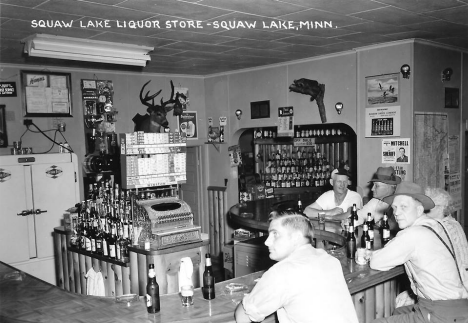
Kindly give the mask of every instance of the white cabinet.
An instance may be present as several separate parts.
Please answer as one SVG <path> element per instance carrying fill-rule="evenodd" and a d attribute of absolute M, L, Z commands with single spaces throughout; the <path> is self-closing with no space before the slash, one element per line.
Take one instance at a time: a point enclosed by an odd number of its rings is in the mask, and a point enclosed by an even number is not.
<path fill-rule="evenodd" d="M 56 283 L 54 259 L 53 228 L 62 225 L 63 215 L 67 209 L 73 206 L 79 201 L 80 195 L 79 182 L 77 181 L 78 165 L 76 154 L 48 154 L 0 156 L 0 261 L 10 264 L 52 284 Z"/>

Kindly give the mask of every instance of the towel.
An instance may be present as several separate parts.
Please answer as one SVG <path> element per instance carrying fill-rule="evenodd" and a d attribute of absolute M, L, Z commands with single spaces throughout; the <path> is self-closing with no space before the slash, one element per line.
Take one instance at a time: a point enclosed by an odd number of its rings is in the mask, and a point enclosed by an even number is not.
<path fill-rule="evenodd" d="M 181 261 L 179 273 L 179 292 L 182 286 L 193 286 L 192 278 L 193 270 L 193 265 L 192 261 L 190 257 L 184 257 L 180 259 L 182 260 Z"/>
<path fill-rule="evenodd" d="M 87 295 L 100 296 L 106 296 L 105 291 L 104 280 L 101 272 L 96 273 L 93 268 L 90 268 L 85 276 L 87 280 Z"/>

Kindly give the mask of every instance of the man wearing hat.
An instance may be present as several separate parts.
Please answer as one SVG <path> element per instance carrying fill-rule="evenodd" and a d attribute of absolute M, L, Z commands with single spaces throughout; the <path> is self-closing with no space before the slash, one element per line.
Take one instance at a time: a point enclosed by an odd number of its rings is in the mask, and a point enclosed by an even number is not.
<path fill-rule="evenodd" d="M 409 182 L 403 182 L 398 185 L 394 195 L 388 197 L 383 200 L 391 205 L 397 222 L 401 230 L 385 247 L 373 253 L 370 263 L 372 269 L 386 271 L 399 265 L 404 264 L 406 272 L 411 283 L 411 288 L 418 299 L 416 304 L 397 308 L 391 317 L 378 319 L 373 322 L 468 322 L 468 289 L 464 286 L 461 272 L 453 255 L 452 239 L 440 224 L 427 216 L 424 212 L 434 207 L 434 202 L 424 194 L 424 190 L 417 184 Z"/>
<path fill-rule="evenodd" d="M 330 218 L 348 211 L 355 203 L 358 209 L 362 207 L 362 198 L 358 193 L 348 189 L 349 179 L 349 174 L 347 170 L 342 168 L 334 170 L 331 174 L 330 184 L 333 186 L 333 190 L 328 191 L 322 194 L 316 201 L 305 208 L 303 213 L 310 218 L 316 218 L 319 213 L 325 213 L 326 217 Z"/>
<path fill-rule="evenodd" d="M 397 184 L 401 183 L 401 179 L 399 176 L 395 175 L 393 167 L 379 167 L 370 181 L 374 185 L 372 186 L 373 198 L 366 203 L 362 209 L 358 209 L 357 213 L 358 215 L 358 221 L 357 225 L 363 224 L 367 219 L 367 214 L 371 213 L 376 223 L 382 219 L 385 212 L 389 211 L 390 205 L 382 200 L 386 197 L 394 194 Z M 349 209 L 347 212 L 334 216 L 333 219 L 346 220 L 350 215 Z M 397 226 L 394 223 L 393 226 Z"/>

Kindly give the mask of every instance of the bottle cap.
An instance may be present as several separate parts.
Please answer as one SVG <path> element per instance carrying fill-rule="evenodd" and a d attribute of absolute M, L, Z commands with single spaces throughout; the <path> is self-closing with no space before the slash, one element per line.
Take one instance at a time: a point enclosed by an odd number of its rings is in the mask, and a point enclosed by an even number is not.
<path fill-rule="evenodd" d="M 149 269 L 154 269 L 154 264 L 149 264 Z"/>
<path fill-rule="evenodd" d="M 208 253 L 204 256 L 207 258 L 211 258 L 209 253 Z"/>

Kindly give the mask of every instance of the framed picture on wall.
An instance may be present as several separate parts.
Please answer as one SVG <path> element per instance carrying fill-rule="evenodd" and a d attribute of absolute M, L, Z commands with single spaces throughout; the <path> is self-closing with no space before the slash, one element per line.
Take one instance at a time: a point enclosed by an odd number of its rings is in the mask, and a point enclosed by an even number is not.
<path fill-rule="evenodd" d="M 22 92 L 24 116 L 27 117 L 72 117 L 72 104 L 71 73 L 60 73 L 40 71 L 21 71 L 21 88 Z"/>
<path fill-rule="evenodd" d="M 395 105 L 399 105 L 399 73 L 392 74 L 387 74 L 375 76 L 366 77 L 366 106 L 369 107 L 388 106 Z"/>
<path fill-rule="evenodd" d="M 0 105 L 0 147 L 7 147 L 8 145 L 8 141 L 6 125 L 6 118 L 5 105 Z"/>
<path fill-rule="evenodd" d="M 452 108 L 456 109 L 459 108 L 459 89 L 457 88 L 445 88 L 445 108 Z"/>

